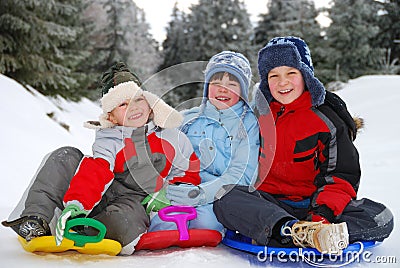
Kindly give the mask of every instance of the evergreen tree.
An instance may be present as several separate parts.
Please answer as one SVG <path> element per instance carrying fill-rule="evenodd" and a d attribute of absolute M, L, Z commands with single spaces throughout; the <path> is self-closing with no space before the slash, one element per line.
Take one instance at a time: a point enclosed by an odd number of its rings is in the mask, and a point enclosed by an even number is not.
<path fill-rule="evenodd" d="M 59 94 L 67 98 L 76 98 L 80 88 L 79 81 L 83 81 L 83 75 L 74 72 L 83 56 L 84 51 L 76 46 L 76 41 L 82 30 L 79 24 L 79 8 L 81 4 L 80 0 L 68 1 L 64 0 L 42 1 L 37 0 L 27 1 L 22 1 L 3 0 L 0 11 L 0 72 L 26 85 L 31 85 L 44 94 L 49 95 L 55 95 Z"/>
<path fill-rule="evenodd" d="M 329 13 L 329 17 L 332 21 L 327 30 L 327 40 L 331 49 L 328 55 L 330 64 L 331 76 L 338 80 L 345 81 L 350 78 L 355 78 L 363 75 L 372 73 L 376 71 L 379 60 L 382 56 L 382 50 L 375 48 L 372 43 L 377 36 L 380 30 L 377 23 L 379 6 L 377 1 L 371 0 L 334 0 L 332 7 L 328 9 Z"/>
<path fill-rule="evenodd" d="M 165 53 L 165 63 L 160 67 L 164 68 L 180 62 L 201 61 L 208 61 L 215 54 L 224 50 L 230 50 L 242 53 L 251 59 L 250 57 L 257 54 L 252 48 L 250 40 L 252 35 L 252 26 L 250 22 L 249 15 L 242 1 L 236 0 L 222 0 L 218 1 L 210 0 L 200 0 L 198 4 L 191 7 L 191 13 L 185 16 L 174 9 L 171 23 L 169 25 L 165 46 L 169 48 Z M 196 84 L 183 86 L 174 92 L 178 96 L 179 102 L 201 96 L 202 89 L 202 85 Z"/>
<path fill-rule="evenodd" d="M 316 9 L 313 1 L 309 0 L 269 0 L 267 4 L 268 13 L 264 14 L 259 14 L 260 20 L 255 28 L 254 43 L 258 50 L 265 46 L 268 41 L 273 38 L 279 36 L 296 36 L 304 39 L 310 48 L 311 51 L 316 75 L 324 82 L 326 82 L 323 68 L 324 66 L 326 46 L 324 39 L 321 33 L 322 31 L 321 27 L 316 19 L 320 11 Z"/>
<path fill-rule="evenodd" d="M 249 15 L 243 2 L 238 0 L 222 0 L 218 1 L 210 0 L 200 0 L 198 4 L 190 9 L 193 11 L 189 14 L 188 22 L 190 26 L 188 30 L 188 49 L 192 52 L 187 54 L 188 58 L 185 60 L 207 60 L 215 54 L 224 50 L 230 50 L 240 52 L 247 56 L 252 54 L 250 39 L 252 35 L 252 26 L 250 22 Z"/>
<path fill-rule="evenodd" d="M 86 0 L 87 6 L 83 14 L 83 18 L 85 22 L 86 28 L 89 33 L 88 38 L 90 42 L 90 54 L 86 61 L 82 66 L 82 70 L 85 70 L 91 74 L 91 88 L 94 89 L 98 87 L 101 74 L 117 61 L 123 61 L 144 80 L 156 71 L 159 64 L 159 57 L 158 44 L 149 33 L 149 26 L 146 21 L 144 11 L 139 9 L 133 1 L 129 0 Z M 100 97 L 98 91 L 94 91 L 95 93 L 93 97 Z"/>
<path fill-rule="evenodd" d="M 176 2 L 171 15 L 171 20 L 168 24 L 166 31 L 167 32 L 166 37 L 162 44 L 163 52 L 163 61 L 158 69 L 161 70 L 179 63 L 182 63 L 187 56 L 183 55 L 184 51 L 184 48 L 187 44 L 187 40 L 186 36 L 187 30 L 185 26 L 187 25 L 186 20 L 186 14 L 178 9 Z"/>
<path fill-rule="evenodd" d="M 90 80 L 89 75 L 86 71 L 81 69 L 81 64 L 85 61 L 89 54 L 87 36 L 83 22 L 81 19 L 81 15 L 84 9 L 85 5 L 84 1 L 80 0 L 60 0 L 60 10 L 56 19 L 60 24 L 65 23 L 72 26 L 77 29 L 77 35 L 68 45 L 61 48 L 65 51 L 66 58 L 59 63 L 71 69 L 69 76 L 73 79 L 77 81 L 76 85 L 70 90 L 71 94 L 70 98 L 74 100 L 78 100 L 82 97 L 90 97 L 91 92 L 87 90 Z"/>
<path fill-rule="evenodd" d="M 105 47 L 106 47 L 105 43 L 104 28 L 106 28 L 107 22 L 107 14 L 103 6 L 105 0 L 94 1 L 96 0 L 84 0 L 84 6 L 80 16 L 80 19 L 84 32 L 81 37 L 81 44 L 84 45 L 88 52 L 85 54 L 85 58 L 79 66 L 79 72 L 87 74 L 87 89 L 90 93 L 89 98 L 94 100 L 100 98 L 101 95 L 98 89 L 100 85 L 99 81 L 102 74 L 105 70 L 107 68 L 105 63 L 109 54 Z"/>
<path fill-rule="evenodd" d="M 151 75 L 155 73 L 161 61 L 158 42 L 155 40 L 149 32 L 150 27 L 146 20 L 144 11 L 136 6 L 127 10 L 125 16 L 127 21 L 125 23 L 127 27 L 126 39 L 128 43 L 129 53 L 127 61 L 128 65 L 134 69 L 143 80 L 147 79 Z"/>
<path fill-rule="evenodd" d="M 177 64 L 184 63 L 191 53 L 187 47 L 188 45 L 188 27 L 189 29 L 188 16 L 178 8 L 177 3 L 175 3 L 171 15 L 171 19 L 166 29 L 167 32 L 166 37 L 162 44 L 162 52 L 163 60 L 159 67 L 156 79 L 159 81 L 163 81 L 164 85 L 164 90 L 161 94 L 167 102 L 174 106 L 181 104 L 182 101 L 188 93 L 193 90 L 197 90 L 197 87 L 192 85 L 180 85 L 179 81 L 182 81 L 182 76 L 186 78 L 190 77 L 191 71 L 197 71 L 178 67 L 174 68 Z"/>
<path fill-rule="evenodd" d="M 255 36 L 254 43 L 260 48 L 264 46 L 271 38 L 279 36 L 287 36 L 289 35 L 301 37 L 312 47 L 311 45 L 321 37 L 321 28 L 316 19 L 319 13 L 316 9 L 313 1 L 309 0 L 269 0 L 267 4 L 268 12 L 260 15 L 260 20 L 255 30 Z"/>
<path fill-rule="evenodd" d="M 399 67 L 400 58 L 400 0 L 385 0 L 381 5 L 381 15 L 378 17 L 380 30 L 374 43 L 376 47 L 380 47 L 385 49 L 386 53 L 382 59 L 381 67 L 383 72 L 391 74 L 396 73 L 400 73 L 400 65 Z"/>
<path fill-rule="evenodd" d="M 128 46 L 128 42 L 125 37 L 128 30 L 127 25 L 123 21 L 123 15 L 124 11 L 128 9 L 131 2 L 133 6 L 132 1 L 128 0 L 106 0 L 103 6 L 105 8 L 107 15 L 107 27 L 103 29 L 105 45 L 103 49 L 107 51 L 107 57 L 104 63 L 104 70 L 108 69 L 111 65 L 118 61 L 127 61 L 129 54 Z"/>

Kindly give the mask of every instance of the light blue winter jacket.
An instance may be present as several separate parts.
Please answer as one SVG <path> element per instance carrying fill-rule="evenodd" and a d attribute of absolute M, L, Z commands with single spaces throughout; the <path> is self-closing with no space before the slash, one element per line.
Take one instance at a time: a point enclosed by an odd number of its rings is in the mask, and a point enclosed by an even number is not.
<path fill-rule="evenodd" d="M 193 146 L 196 154 L 200 160 L 201 169 L 200 174 L 202 182 L 199 186 L 204 190 L 205 194 L 206 202 L 210 203 L 219 198 L 217 192 L 223 185 L 232 184 L 250 185 L 256 178 L 258 170 L 259 138 L 259 129 L 258 122 L 254 114 L 243 101 L 239 101 L 236 105 L 224 110 L 217 110 L 208 100 L 202 106 L 193 108 L 184 112 L 184 122 L 181 127 L 181 131 L 187 135 Z"/>

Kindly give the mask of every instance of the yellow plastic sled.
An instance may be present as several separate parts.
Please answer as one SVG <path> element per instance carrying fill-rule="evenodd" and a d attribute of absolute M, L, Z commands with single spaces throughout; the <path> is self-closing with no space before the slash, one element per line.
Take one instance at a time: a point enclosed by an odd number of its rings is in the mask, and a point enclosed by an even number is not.
<path fill-rule="evenodd" d="M 105 226 L 101 223 L 93 219 L 87 218 L 78 218 L 67 221 L 65 232 L 65 237 L 60 245 L 57 247 L 54 236 L 45 236 L 37 237 L 28 242 L 23 238 L 19 236 L 18 239 L 24 249 L 29 252 L 40 252 L 55 253 L 64 252 L 70 250 L 74 250 L 80 253 L 93 255 L 102 254 L 112 255 L 113 256 L 118 255 L 122 248 L 121 244 L 114 240 L 108 239 L 104 239 L 104 237 L 106 230 Z M 99 230 L 98 236 L 88 236 L 80 235 L 70 230 L 73 227 L 78 225 L 86 225 L 91 226 Z"/>
<path fill-rule="evenodd" d="M 24 249 L 29 252 L 42 252 L 55 253 L 62 252 L 70 250 L 74 250 L 79 252 L 79 253 L 95 255 L 100 254 L 105 254 L 114 256 L 119 254 L 121 250 L 121 245 L 118 241 L 108 239 L 104 239 L 100 242 L 94 243 L 87 243 L 83 246 L 76 246 L 74 241 L 64 238 L 60 246 L 56 245 L 54 236 L 44 236 L 35 238 L 28 242 L 23 238 L 19 236 L 18 239 Z"/>

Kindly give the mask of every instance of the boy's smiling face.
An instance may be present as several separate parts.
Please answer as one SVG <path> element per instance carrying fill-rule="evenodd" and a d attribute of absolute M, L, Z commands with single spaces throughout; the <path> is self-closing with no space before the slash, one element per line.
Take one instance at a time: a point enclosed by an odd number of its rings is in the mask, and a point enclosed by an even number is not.
<path fill-rule="evenodd" d="M 219 110 L 226 109 L 234 105 L 238 102 L 240 98 L 240 94 L 241 90 L 240 83 L 229 78 L 229 74 L 225 73 L 221 79 L 214 79 L 210 81 L 208 91 L 208 98 L 213 105 Z"/>
<path fill-rule="evenodd" d="M 139 96 L 132 99 L 128 99 L 123 102 L 109 113 L 109 119 L 107 119 L 117 125 L 131 127 L 136 127 L 136 128 L 144 126 L 148 122 L 151 112 L 150 106 L 144 96 Z"/>
<path fill-rule="evenodd" d="M 298 98 L 303 93 L 305 89 L 305 85 L 303 77 L 301 73 L 298 69 L 292 67 L 284 66 L 280 66 L 271 70 L 268 74 L 268 82 L 271 93 L 275 100 L 276 100 L 282 104 L 288 104 L 292 102 Z"/>

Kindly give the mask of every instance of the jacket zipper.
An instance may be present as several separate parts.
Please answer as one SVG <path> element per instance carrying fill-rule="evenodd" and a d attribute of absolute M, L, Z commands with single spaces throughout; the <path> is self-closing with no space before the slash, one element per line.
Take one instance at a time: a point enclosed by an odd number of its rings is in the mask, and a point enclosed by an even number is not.
<path fill-rule="evenodd" d="M 318 158 L 319 150 L 317 150 L 319 149 L 315 150 L 314 155 L 314 170 L 317 170 L 318 168 L 319 159 Z"/>
<path fill-rule="evenodd" d="M 280 111 L 277 112 L 277 116 L 275 120 L 275 125 L 276 125 L 278 118 L 283 114 L 285 110 L 285 106 L 281 106 Z"/>
<path fill-rule="evenodd" d="M 217 111 L 219 112 L 219 117 L 218 121 L 221 127 L 222 126 L 225 124 L 222 123 L 221 116 L 222 112 L 221 111 Z"/>

